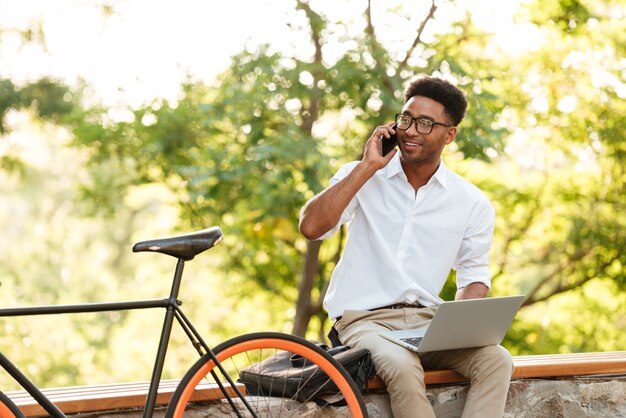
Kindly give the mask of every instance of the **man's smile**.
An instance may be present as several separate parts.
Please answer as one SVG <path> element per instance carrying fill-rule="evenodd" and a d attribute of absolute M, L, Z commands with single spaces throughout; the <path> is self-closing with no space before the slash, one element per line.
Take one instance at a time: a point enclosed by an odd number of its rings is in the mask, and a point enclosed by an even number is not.
<path fill-rule="evenodd" d="M 406 147 L 410 148 L 414 148 L 423 147 L 423 144 L 416 142 L 418 141 L 412 140 L 403 140 L 402 142 Z"/>

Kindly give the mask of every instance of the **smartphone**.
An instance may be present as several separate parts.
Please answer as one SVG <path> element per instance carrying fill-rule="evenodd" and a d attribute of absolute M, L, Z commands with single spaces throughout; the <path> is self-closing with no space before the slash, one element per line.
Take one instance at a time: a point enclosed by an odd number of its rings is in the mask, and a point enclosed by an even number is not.
<path fill-rule="evenodd" d="M 397 144 L 397 137 L 395 134 L 390 136 L 390 138 L 387 138 L 383 136 L 381 141 L 382 145 L 382 156 L 386 156 Z M 392 127 L 392 129 L 396 130 L 397 129 L 397 125 L 395 123 Z"/>

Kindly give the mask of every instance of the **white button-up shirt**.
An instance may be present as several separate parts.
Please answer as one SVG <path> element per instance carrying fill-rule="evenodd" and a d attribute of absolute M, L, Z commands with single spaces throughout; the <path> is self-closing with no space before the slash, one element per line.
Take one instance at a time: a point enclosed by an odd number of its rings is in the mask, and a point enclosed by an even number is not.
<path fill-rule="evenodd" d="M 457 269 L 456 280 L 458 289 L 474 282 L 481 282 L 490 288 L 489 253 L 493 234 L 494 210 L 487 198 L 478 188 L 445 167 L 443 161 L 429 181 L 416 192 L 408 182 L 397 153 L 386 167 L 376 172 L 357 193 L 343 213 L 338 224 L 319 239 L 327 238 L 335 234 L 343 223 L 349 222 L 347 242 L 341 258 L 332 274 L 324 305 L 331 319 L 343 315 L 344 310 L 366 310 L 403 302 L 418 302 L 425 306 L 442 303 L 442 299 L 438 296 L 451 269 Z M 341 180 L 357 165 L 358 160 L 342 166 L 330 181 L 331 185 Z"/>

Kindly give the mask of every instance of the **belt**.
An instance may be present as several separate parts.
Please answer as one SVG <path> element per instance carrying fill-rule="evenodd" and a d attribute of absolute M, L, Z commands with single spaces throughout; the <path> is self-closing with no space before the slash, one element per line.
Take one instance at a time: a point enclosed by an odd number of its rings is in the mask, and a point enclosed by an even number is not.
<path fill-rule="evenodd" d="M 413 308 L 417 309 L 418 308 L 422 308 L 426 307 L 418 303 L 396 303 L 398 304 L 394 304 L 376 308 L 370 309 L 367 310 L 370 311 L 374 311 L 386 309 L 396 309 Z M 343 316 L 339 316 L 334 320 L 336 321 L 340 320 Z"/>
<path fill-rule="evenodd" d="M 381 307 L 372 309 L 369 309 L 369 311 L 373 311 L 385 309 L 394 309 L 415 308 L 423 308 L 424 306 L 418 303 L 396 303 L 398 304 L 394 304 Z"/>

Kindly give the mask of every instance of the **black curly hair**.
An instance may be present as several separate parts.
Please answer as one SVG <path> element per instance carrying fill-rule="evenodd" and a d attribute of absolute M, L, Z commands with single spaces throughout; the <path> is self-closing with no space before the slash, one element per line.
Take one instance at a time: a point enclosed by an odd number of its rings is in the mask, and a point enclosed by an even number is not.
<path fill-rule="evenodd" d="M 465 114 L 467 107 L 467 101 L 462 91 L 452 84 L 445 80 L 434 77 L 422 77 L 411 82 L 405 92 L 405 102 L 415 96 L 421 96 L 429 98 L 443 105 L 446 113 L 450 118 L 453 125 L 456 126 L 461 122 Z"/>

